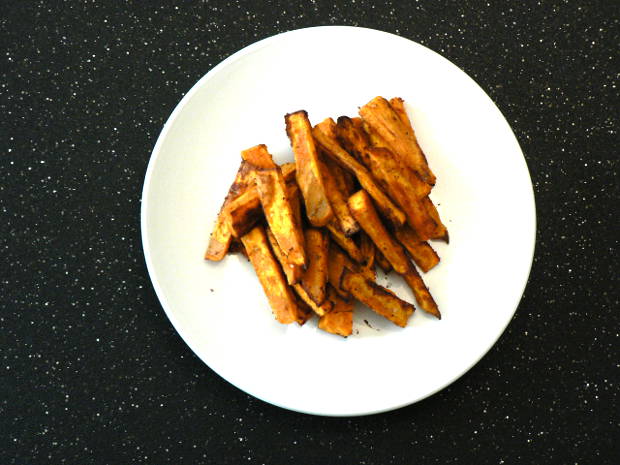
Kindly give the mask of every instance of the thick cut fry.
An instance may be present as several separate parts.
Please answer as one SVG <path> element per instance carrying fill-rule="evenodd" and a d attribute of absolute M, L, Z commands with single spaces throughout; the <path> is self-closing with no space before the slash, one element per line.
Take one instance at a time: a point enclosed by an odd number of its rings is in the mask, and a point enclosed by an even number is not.
<path fill-rule="evenodd" d="M 426 210 L 430 217 L 435 221 L 436 225 L 435 229 L 431 233 L 430 237 L 433 239 L 439 239 L 449 243 L 449 235 L 447 229 L 440 219 L 439 214 L 435 206 L 429 197 L 423 199 Z"/>
<path fill-rule="evenodd" d="M 292 290 L 288 285 L 279 264 L 271 251 L 265 230 L 262 226 L 256 226 L 247 234 L 242 237 L 241 240 L 246 249 L 248 255 L 271 306 L 274 315 L 280 323 L 287 324 L 297 321 L 299 313 L 297 302 Z"/>
<path fill-rule="evenodd" d="M 343 281 L 343 286 L 347 290 L 358 300 L 372 309 L 372 310 L 390 320 L 398 326 L 405 327 L 410 316 L 415 310 L 414 306 L 398 297 L 391 291 L 377 284 L 373 281 L 367 279 L 361 274 L 346 272 Z"/>
<path fill-rule="evenodd" d="M 301 284 L 299 283 L 293 285 L 293 288 L 299 297 L 311 308 L 313 312 L 320 316 L 322 316 L 331 311 L 333 307 L 333 302 L 326 298 L 321 305 L 317 305 L 308 294 Z"/>
<path fill-rule="evenodd" d="M 369 196 L 364 190 L 360 190 L 349 198 L 349 207 L 352 213 L 368 236 L 369 236 L 385 257 L 391 264 L 396 272 L 403 274 L 407 273 L 411 267 L 411 263 L 408 259 L 402 246 L 396 242 L 385 228 L 380 219 L 375 209 Z"/>
<path fill-rule="evenodd" d="M 412 138 L 419 150 L 423 157 L 426 162 L 427 160 L 426 156 L 420 146 L 416 136 L 410 119 L 406 111 L 404 104 L 404 100 L 400 97 L 396 97 L 389 100 L 389 103 L 392 108 L 399 117 L 401 121 L 407 130 L 412 136 Z"/>
<path fill-rule="evenodd" d="M 301 327 L 310 319 L 311 319 L 314 314 L 313 310 L 311 308 L 298 294 L 294 293 L 298 307 L 298 311 L 297 322 Z"/>
<path fill-rule="evenodd" d="M 345 255 L 345 269 L 350 271 L 354 273 L 358 273 L 363 275 L 367 280 L 375 281 L 376 277 L 376 270 L 362 266 L 360 263 L 355 262 Z"/>
<path fill-rule="evenodd" d="M 235 239 L 233 240 L 232 240 L 229 247 L 228 254 L 240 254 L 244 256 L 245 258 L 249 260 L 246 249 L 240 241 L 236 239 Z"/>
<path fill-rule="evenodd" d="M 399 116 L 390 105 L 388 101 L 382 97 L 377 97 L 359 109 L 359 114 L 363 119 L 386 143 L 390 150 L 417 173 L 423 181 L 431 185 L 435 185 L 435 177 L 428 165 L 424 155 L 420 149 L 413 133 L 402 121 Z"/>
<path fill-rule="evenodd" d="M 364 258 L 359 248 L 355 242 L 352 238 L 348 237 L 340 230 L 340 226 L 335 221 L 331 221 L 333 222 L 328 223 L 327 227 L 333 240 L 348 253 L 351 258 L 360 264 L 364 259 Z"/>
<path fill-rule="evenodd" d="M 340 228 L 346 236 L 350 236 L 359 231 L 359 226 L 349 211 L 347 204 L 348 195 L 342 190 L 344 182 L 344 178 L 342 177 L 341 168 L 329 159 L 319 160 L 319 166 L 321 170 L 323 177 L 327 194 L 336 218 L 340 225 Z"/>
<path fill-rule="evenodd" d="M 333 302 L 333 307 L 331 311 L 320 317 L 318 327 L 323 330 L 331 333 L 346 337 L 352 334 L 353 314 L 353 301 L 343 299 L 331 288 L 329 288 L 328 299 Z"/>
<path fill-rule="evenodd" d="M 267 227 L 267 236 L 275 256 L 281 265 L 288 282 L 291 285 L 299 282 L 303 274 L 303 267 L 290 263 L 278 244 L 273 232 Z"/>
<path fill-rule="evenodd" d="M 213 230 L 211 234 L 207 250 L 204 257 L 206 260 L 221 261 L 226 254 L 230 246 L 232 238 L 232 234 L 226 212 L 229 205 L 234 200 L 245 191 L 246 191 L 253 181 L 252 177 L 251 168 L 243 161 L 242 161 L 232 184 L 229 189 L 221 208 Z"/>
<path fill-rule="evenodd" d="M 302 110 L 285 115 L 286 129 L 296 159 L 296 177 L 304 200 L 307 216 L 311 224 L 316 227 L 320 227 L 326 225 L 334 215 L 328 198 L 319 164 L 319 157 L 312 134 L 312 129 L 306 112 Z"/>
<path fill-rule="evenodd" d="M 418 304 L 422 310 L 433 315 L 439 319 L 441 319 L 441 314 L 436 303 L 433 298 L 424 282 L 418 273 L 415 267 L 411 267 L 410 271 L 402 276 L 411 289 Z"/>
<path fill-rule="evenodd" d="M 379 266 L 386 274 L 390 272 L 392 269 L 392 267 L 390 263 L 383 255 L 379 249 L 375 249 L 375 260 L 376 262 Z"/>
<path fill-rule="evenodd" d="M 317 305 L 321 305 L 326 297 L 326 287 L 328 276 L 329 236 L 326 231 L 312 228 L 308 228 L 305 232 L 305 243 L 308 259 L 307 269 L 303 274 L 301 281 L 302 286 L 312 300 Z"/>
<path fill-rule="evenodd" d="M 371 147 L 366 150 L 373 175 L 379 180 L 391 197 L 404 211 L 409 225 L 425 240 L 431 237 L 437 225 L 425 208 L 423 200 L 417 197 L 416 187 L 410 182 L 415 179 L 420 185 L 429 186 L 418 180 L 417 176 L 406 167 L 400 165 L 386 148 Z"/>
<path fill-rule="evenodd" d="M 256 186 L 253 186 L 230 203 L 227 208 L 226 214 L 230 229 L 234 237 L 239 238 L 249 231 L 264 214 Z M 289 199 L 293 199 L 297 195 L 295 191 L 299 189 L 297 185 L 293 180 L 287 183 L 287 194 Z"/>
<path fill-rule="evenodd" d="M 327 154 L 344 168 L 352 172 L 357 178 L 361 186 L 369 193 L 376 203 L 378 208 L 381 212 L 394 226 L 398 227 L 405 223 L 406 219 L 404 214 L 381 189 L 377 184 L 368 170 L 352 156 L 342 148 L 336 138 L 335 129 L 336 124 L 330 117 L 313 127 L 313 134 L 316 141 Z"/>
<path fill-rule="evenodd" d="M 293 210 L 287 194 L 287 187 L 279 167 L 274 162 L 264 143 L 246 150 L 242 152 L 242 158 L 252 166 L 262 208 L 269 227 L 282 251 L 291 265 L 300 266 L 305 266 L 306 261 L 303 232 L 295 220 Z"/>
<path fill-rule="evenodd" d="M 394 234 L 399 242 L 405 247 L 416 264 L 423 272 L 427 272 L 439 263 L 440 259 L 438 255 L 432 247 L 426 242 L 421 240 L 417 234 L 413 230 L 405 226 L 394 231 Z"/>
<path fill-rule="evenodd" d="M 370 277 L 374 280 L 376 280 L 375 255 L 376 249 L 375 245 L 370 237 L 363 231 L 360 236 L 360 250 L 364 258 L 361 264 L 362 272 L 365 276 Z"/>
<path fill-rule="evenodd" d="M 369 160 L 367 159 L 368 155 L 365 151 L 366 148 L 371 145 L 368 135 L 360 125 L 355 123 L 352 119 L 346 116 L 340 116 L 337 120 L 336 131 L 337 139 L 345 150 L 353 155 L 363 164 L 368 168 L 370 168 Z"/>
<path fill-rule="evenodd" d="M 333 245 L 329 248 L 328 273 L 328 282 L 341 296 L 348 297 L 348 293 L 341 287 L 341 281 L 345 268 L 345 254 L 337 247 Z"/>
<path fill-rule="evenodd" d="M 340 165 L 333 160 L 329 156 L 325 156 L 323 160 L 327 168 L 332 175 L 336 183 L 337 187 L 345 198 L 345 203 L 349 196 L 354 192 L 353 179 L 350 173 L 341 168 Z M 359 229 L 359 225 L 357 225 L 358 231 Z"/>

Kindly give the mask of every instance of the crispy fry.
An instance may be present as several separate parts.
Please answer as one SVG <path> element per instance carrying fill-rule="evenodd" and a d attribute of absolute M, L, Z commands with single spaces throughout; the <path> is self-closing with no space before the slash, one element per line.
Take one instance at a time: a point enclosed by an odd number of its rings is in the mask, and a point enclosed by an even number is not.
<path fill-rule="evenodd" d="M 386 274 L 390 272 L 392 269 L 392 267 L 389 261 L 383 256 L 382 252 L 378 249 L 376 249 L 375 252 L 375 260 L 376 262 L 379 266 Z"/>
<path fill-rule="evenodd" d="M 404 279 L 413 292 L 416 301 L 422 310 L 433 315 L 439 319 L 441 319 L 441 314 L 436 303 L 433 298 L 424 282 L 415 268 L 412 266 L 408 273 L 402 275 Z"/>
<path fill-rule="evenodd" d="M 252 166 L 261 204 L 269 227 L 282 251 L 285 255 L 289 264 L 303 267 L 306 263 L 303 232 L 297 223 L 287 193 L 287 188 L 279 166 L 274 163 L 271 155 L 264 144 L 260 144 L 242 152 L 242 158 Z"/>
<path fill-rule="evenodd" d="M 349 211 L 347 204 L 347 200 L 348 196 L 341 190 L 344 180 L 342 177 L 341 168 L 329 159 L 319 160 L 319 165 L 323 178 L 326 190 L 331 206 L 336 218 L 340 225 L 340 228 L 346 236 L 350 236 L 359 231 L 359 226 Z M 338 181 L 336 178 L 337 176 L 341 178 Z"/>
<path fill-rule="evenodd" d="M 391 264 L 396 272 L 403 275 L 409 271 L 411 264 L 406 255 L 401 245 L 396 242 L 385 228 L 380 219 L 375 209 L 369 196 L 364 190 L 360 190 L 349 198 L 349 208 L 354 216 L 360 224 L 362 228 Z"/>
<path fill-rule="evenodd" d="M 405 247 L 416 264 L 423 272 L 427 272 L 439 263 L 440 259 L 434 249 L 426 242 L 421 240 L 417 234 L 413 230 L 406 226 L 394 231 L 394 233 L 398 241 Z"/>
<path fill-rule="evenodd" d="M 401 97 L 396 97 L 389 100 L 390 105 L 394 111 L 396 113 L 407 130 L 412 136 L 413 141 L 422 155 L 425 161 L 427 161 L 426 155 L 424 153 L 419 144 L 409 117 L 404 106 L 404 101 Z"/>
<path fill-rule="evenodd" d="M 264 214 L 256 186 L 253 186 L 229 204 L 226 210 L 226 214 L 228 223 L 233 236 L 238 238 L 248 232 Z M 295 210 L 295 197 L 299 188 L 293 180 L 286 183 L 288 199 L 291 199 L 292 206 Z M 294 215 L 299 214 L 294 210 Z"/>
<path fill-rule="evenodd" d="M 366 278 L 362 275 L 357 273 L 346 272 L 343 281 L 343 286 L 347 290 L 358 300 L 369 307 L 374 311 L 388 319 L 399 326 L 405 327 L 410 316 L 415 310 L 414 306 L 398 297 L 391 291 Z"/>
<path fill-rule="evenodd" d="M 329 156 L 344 168 L 352 172 L 357 178 L 362 187 L 370 194 L 376 203 L 377 207 L 388 220 L 397 227 L 405 223 L 406 219 L 404 214 L 381 189 L 377 184 L 368 170 L 352 156 L 341 147 L 337 140 L 335 133 L 335 128 L 336 124 L 330 117 L 313 127 L 313 134 L 316 141 Z"/>
<path fill-rule="evenodd" d="M 439 239 L 449 243 L 449 235 L 447 229 L 440 219 L 439 214 L 435 206 L 429 197 L 423 199 L 424 205 L 428 214 L 435 221 L 436 225 L 435 229 L 430 233 L 430 238 L 435 239 Z"/>
<path fill-rule="evenodd" d="M 328 313 L 320 317 L 318 325 L 319 329 L 335 334 L 346 337 L 352 334 L 353 314 L 353 302 L 342 298 L 330 286 L 328 293 L 328 299 L 333 302 L 333 309 Z"/>
<path fill-rule="evenodd" d="M 368 135 L 360 124 L 356 124 L 352 119 L 346 116 L 341 116 L 337 118 L 336 131 L 337 139 L 345 150 L 353 155 L 363 164 L 370 169 L 369 159 L 367 159 L 368 155 L 365 151 L 366 148 L 371 145 Z"/>
<path fill-rule="evenodd" d="M 310 319 L 311 319 L 314 314 L 312 309 L 298 294 L 294 293 L 298 307 L 297 323 L 302 326 Z"/>
<path fill-rule="evenodd" d="M 345 170 L 337 163 L 328 156 L 324 156 L 323 161 L 324 159 L 325 164 L 336 182 L 337 187 L 344 196 L 346 201 L 350 195 L 354 192 L 354 181 L 351 173 Z M 359 225 L 357 225 L 358 229 L 359 231 Z"/>
<path fill-rule="evenodd" d="M 226 212 L 227 208 L 231 202 L 245 191 L 246 191 L 253 181 L 250 167 L 242 160 L 233 182 L 228 191 L 217 218 L 216 223 L 210 237 L 209 243 L 204 257 L 206 260 L 219 261 L 223 259 L 227 252 L 231 244 L 232 236 L 228 219 Z"/>
<path fill-rule="evenodd" d="M 298 295 L 317 315 L 322 316 L 331 311 L 333 307 L 333 302 L 326 298 L 321 305 L 317 305 L 308 294 L 301 284 L 297 283 L 292 286 Z"/>
<path fill-rule="evenodd" d="M 328 223 L 327 227 L 333 240 L 348 253 L 351 258 L 360 264 L 364 259 L 364 258 L 359 248 L 353 239 L 349 237 L 346 237 L 344 233 L 340 230 L 340 226 L 335 221 L 331 221 L 333 222 Z"/>
<path fill-rule="evenodd" d="M 367 280 L 375 281 L 376 277 L 376 270 L 362 266 L 360 263 L 355 262 L 345 255 L 345 259 L 344 266 L 345 264 L 345 269 L 351 272 L 356 273 L 362 274 Z"/>
<path fill-rule="evenodd" d="M 373 280 L 376 280 L 375 255 L 376 248 L 371 238 L 363 231 L 360 236 L 360 250 L 364 258 L 363 262 L 361 264 L 362 269 L 361 273 L 368 277 L 372 277 Z"/>
<path fill-rule="evenodd" d="M 255 227 L 248 233 L 241 238 L 241 240 L 247 251 L 249 257 L 271 306 L 274 315 L 280 323 L 287 324 L 297 321 L 299 312 L 297 302 L 291 288 L 287 284 L 281 268 L 273 254 L 269 245 L 266 233 L 263 227 L 259 225 Z"/>
<path fill-rule="evenodd" d="M 305 232 L 305 243 L 308 259 L 307 269 L 303 274 L 301 281 L 301 285 L 315 304 L 320 306 L 326 298 L 326 286 L 328 278 L 329 234 L 324 230 L 309 228 Z"/>
<path fill-rule="evenodd" d="M 304 271 L 302 266 L 293 264 L 291 263 L 282 251 L 271 229 L 267 228 L 267 236 L 275 256 L 281 265 L 284 273 L 287 279 L 288 284 L 292 285 L 300 281 Z"/>
<path fill-rule="evenodd" d="M 312 225 L 316 227 L 325 226 L 333 216 L 333 212 L 328 197 L 319 165 L 319 157 L 312 134 L 312 129 L 306 112 L 302 110 L 285 115 L 286 129 L 296 159 L 296 176 L 305 204 L 307 217 Z"/>
<path fill-rule="evenodd" d="M 329 250 L 328 271 L 328 282 L 341 296 L 348 297 L 348 293 L 341 287 L 341 281 L 345 268 L 345 254 L 336 246 L 332 245 Z"/>
<path fill-rule="evenodd" d="M 229 247 L 228 254 L 240 254 L 244 256 L 245 258 L 249 260 L 246 249 L 243 245 L 239 240 L 235 238 L 231 242 Z"/>
<path fill-rule="evenodd" d="M 412 131 L 404 124 L 399 116 L 390 105 L 388 101 L 382 97 L 376 97 L 365 105 L 359 109 L 359 113 L 365 122 L 381 136 L 393 153 L 397 156 L 408 166 L 415 170 L 423 181 L 431 185 L 435 185 L 435 177 L 428 165 L 425 157 L 419 147 Z"/>
<path fill-rule="evenodd" d="M 428 185 L 420 182 L 416 175 L 406 167 L 400 166 L 387 149 L 376 147 L 370 147 L 366 150 L 373 175 L 380 181 L 390 196 L 404 211 L 409 225 L 425 240 L 430 238 L 437 225 L 425 208 L 423 200 L 417 197 L 415 182 L 420 186 L 428 187 Z"/>

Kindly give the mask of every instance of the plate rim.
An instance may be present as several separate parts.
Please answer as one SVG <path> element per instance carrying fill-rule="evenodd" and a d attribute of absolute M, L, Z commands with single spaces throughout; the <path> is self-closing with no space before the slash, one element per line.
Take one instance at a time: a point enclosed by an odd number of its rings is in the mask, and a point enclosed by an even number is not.
<path fill-rule="evenodd" d="M 324 25 L 295 29 L 275 34 L 252 43 L 231 54 L 208 71 L 197 81 L 192 86 L 177 104 L 166 120 L 150 155 L 145 175 L 141 196 L 140 224 L 142 248 L 149 278 L 159 302 L 171 324 L 183 341 L 202 362 L 222 379 L 239 390 L 266 403 L 291 411 L 312 415 L 332 417 L 352 417 L 377 414 L 392 411 L 414 404 L 430 397 L 449 386 L 462 377 L 482 360 L 497 343 L 514 317 L 521 302 L 529 281 L 535 256 L 537 229 L 537 214 L 534 187 L 528 164 L 520 144 L 505 116 L 490 96 L 470 75 L 447 58 L 424 45 L 410 39 L 393 33 L 373 28 L 337 25 Z M 444 383 L 417 399 L 373 410 L 360 410 L 354 413 L 333 413 L 316 411 L 284 405 L 276 401 L 266 399 L 249 389 L 242 388 L 222 375 L 202 358 L 192 342 L 184 336 L 180 324 L 166 299 L 162 286 L 157 277 L 151 253 L 147 224 L 147 216 L 150 204 L 148 197 L 156 163 L 169 132 L 180 114 L 195 94 L 218 72 L 251 53 L 267 46 L 273 41 L 280 40 L 283 36 L 309 33 L 327 29 L 332 30 L 339 29 L 347 31 L 356 30 L 386 35 L 422 48 L 439 57 L 466 77 L 470 83 L 477 87 L 488 100 L 492 103 L 508 129 L 521 155 L 529 183 L 527 203 L 532 214 L 531 223 L 531 236 L 528 245 L 529 265 L 520 288 L 520 297 L 506 322 L 486 349 L 482 351 L 475 360 Z"/>

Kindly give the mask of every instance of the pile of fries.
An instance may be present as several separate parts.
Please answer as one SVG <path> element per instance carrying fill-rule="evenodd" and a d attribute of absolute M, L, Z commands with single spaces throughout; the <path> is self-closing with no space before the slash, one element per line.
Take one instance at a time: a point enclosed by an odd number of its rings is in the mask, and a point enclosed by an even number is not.
<path fill-rule="evenodd" d="M 319 317 L 318 328 L 345 337 L 352 333 L 354 298 L 402 328 L 416 308 L 376 282 L 376 264 L 387 273 L 393 270 L 404 278 L 421 309 L 441 319 L 439 309 L 416 268 L 426 272 L 438 264 L 440 258 L 427 241 L 434 238 L 448 242 L 448 233 L 429 195 L 436 180 L 418 143 L 402 99 L 377 97 L 359 109 L 359 117 L 328 118 L 312 127 L 305 110 L 285 115 L 286 129 L 296 162 L 276 165 L 266 146 L 261 144 L 243 151 L 241 164 L 220 211 L 205 256 L 206 260 L 221 261 L 227 253 L 242 253 L 251 261 L 277 320 L 285 325 L 294 322 L 302 325 L 315 314 Z"/>

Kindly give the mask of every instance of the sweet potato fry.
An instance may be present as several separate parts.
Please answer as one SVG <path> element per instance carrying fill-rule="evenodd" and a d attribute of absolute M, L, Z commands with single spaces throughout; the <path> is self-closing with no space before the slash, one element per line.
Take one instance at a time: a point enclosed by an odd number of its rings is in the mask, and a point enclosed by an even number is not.
<path fill-rule="evenodd" d="M 430 187 L 418 180 L 416 175 L 405 166 L 400 166 L 387 149 L 376 147 L 370 147 L 365 150 L 367 154 L 372 173 L 381 183 L 394 201 L 399 205 L 406 215 L 407 223 L 425 240 L 431 237 L 437 226 L 434 220 L 428 213 L 423 200 L 419 198 L 417 190 L 419 186 Z M 418 186 L 414 186 L 417 181 Z"/>
<path fill-rule="evenodd" d="M 402 275 L 407 284 L 411 289 L 418 304 L 422 310 L 433 315 L 439 319 L 441 319 L 441 314 L 436 303 L 433 298 L 424 282 L 413 265 L 410 270 L 406 274 Z"/>
<path fill-rule="evenodd" d="M 343 287 L 347 290 L 358 300 L 372 309 L 372 310 L 390 320 L 398 326 L 405 327 L 410 316 L 415 310 L 414 306 L 398 297 L 391 291 L 366 278 L 360 274 L 347 271 L 343 279 Z"/>
<path fill-rule="evenodd" d="M 281 268 L 271 250 L 264 227 L 259 225 L 255 227 L 248 233 L 241 238 L 241 240 L 246 249 L 248 255 L 271 306 L 274 315 L 279 323 L 288 324 L 298 320 L 299 314 L 299 309 L 294 295 L 291 288 L 287 284 Z"/>
<path fill-rule="evenodd" d="M 428 214 L 435 222 L 436 226 L 430 234 L 430 238 L 435 239 L 439 239 L 449 243 L 449 235 L 447 229 L 441 220 L 438 212 L 435 206 L 429 197 L 423 199 L 424 205 Z"/>
<path fill-rule="evenodd" d="M 382 97 L 377 97 L 359 109 L 359 113 L 365 122 L 381 136 L 393 153 L 403 161 L 408 166 L 418 173 L 421 179 L 431 185 L 435 185 L 435 177 L 428 165 L 426 159 L 419 146 L 412 131 L 404 125 L 401 119 L 391 106 L 389 102 Z"/>
<path fill-rule="evenodd" d="M 352 334 L 353 315 L 353 301 L 344 299 L 340 296 L 330 287 L 328 293 L 328 300 L 333 301 L 333 307 L 331 311 L 320 317 L 318 325 L 319 329 L 335 334 L 346 337 Z"/>
<path fill-rule="evenodd" d="M 327 154 L 344 168 L 352 172 L 357 178 L 361 186 L 369 193 L 376 203 L 377 207 L 388 220 L 397 227 L 405 223 L 406 219 L 404 214 L 381 189 L 377 184 L 368 170 L 350 154 L 344 150 L 337 140 L 335 132 L 336 124 L 330 117 L 313 127 L 313 134 L 316 141 Z"/>
<path fill-rule="evenodd" d="M 300 283 L 297 283 L 292 286 L 295 291 L 300 298 L 311 308 L 313 312 L 320 316 L 322 316 L 331 311 L 333 307 L 333 302 L 328 299 L 325 299 L 322 304 L 318 305 L 315 303 Z"/>
<path fill-rule="evenodd" d="M 333 245 L 329 248 L 328 273 L 328 282 L 341 296 L 348 297 L 348 293 L 341 287 L 341 281 L 345 268 L 345 254 L 337 247 Z"/>
<path fill-rule="evenodd" d="M 396 272 L 402 275 L 413 292 L 417 302 L 423 310 L 440 318 L 439 310 L 428 290 L 401 245 L 392 238 L 381 222 L 373 206 L 370 198 L 365 191 L 361 190 L 349 198 L 349 206 L 351 211 L 360 224 L 362 228 L 370 237 Z"/>
<path fill-rule="evenodd" d="M 242 161 L 232 184 L 229 189 L 221 208 L 213 230 L 211 234 L 207 250 L 204 257 L 206 260 L 219 261 L 223 259 L 227 252 L 230 246 L 232 238 L 232 234 L 226 212 L 229 204 L 245 191 L 246 191 L 253 181 L 250 167 L 243 161 Z"/>
<path fill-rule="evenodd" d="M 256 186 L 254 185 L 230 203 L 226 209 L 225 213 L 231 232 L 234 237 L 239 238 L 249 231 L 264 214 Z M 287 194 L 294 208 L 295 206 L 294 201 L 295 191 L 299 189 L 297 185 L 294 181 L 287 181 Z"/>
<path fill-rule="evenodd" d="M 412 138 L 423 157 L 426 162 L 427 160 L 426 156 L 420 146 L 416 136 L 410 119 L 406 111 L 404 104 L 404 100 L 400 97 L 390 98 L 389 103 L 395 113 L 396 113 L 407 130 L 412 136 Z"/>
<path fill-rule="evenodd" d="M 312 134 L 312 129 L 306 112 L 302 110 L 285 115 L 286 129 L 296 159 L 296 178 L 304 200 L 307 216 L 311 224 L 316 227 L 320 227 L 326 225 L 334 215 L 328 198 L 319 164 L 319 157 Z"/>
<path fill-rule="evenodd" d="M 360 125 L 355 123 L 352 119 L 346 116 L 341 116 L 337 118 L 336 131 L 337 139 L 345 150 L 353 155 L 363 164 L 370 169 L 370 166 L 367 153 L 365 151 L 366 148 L 371 145 L 368 135 Z"/>
<path fill-rule="evenodd" d="M 339 183 L 345 184 L 340 171 L 340 167 L 330 160 L 326 160 L 319 160 L 319 165 L 323 178 L 327 195 L 336 218 L 340 225 L 340 228 L 346 236 L 350 236 L 359 231 L 359 226 L 349 211 L 347 204 L 347 200 L 348 196 L 341 190 L 342 184 L 339 188 Z M 338 175 L 342 180 L 335 179 Z"/>
<path fill-rule="evenodd" d="M 368 277 L 372 277 L 373 280 L 376 280 L 375 256 L 376 249 L 375 245 L 370 237 L 363 231 L 360 236 L 360 250 L 364 258 L 362 263 L 360 264 L 362 269 L 361 272 L 364 275 Z"/>
<path fill-rule="evenodd" d="M 396 242 L 385 228 L 380 219 L 375 209 L 369 196 L 364 190 L 360 190 L 349 198 L 349 208 L 354 216 L 360 224 L 365 233 L 369 236 L 385 257 L 391 264 L 396 272 L 403 275 L 409 271 L 411 264 L 406 255 L 401 245 Z"/>
<path fill-rule="evenodd" d="M 439 263 L 440 259 L 434 249 L 426 242 L 421 240 L 415 231 L 406 226 L 394 231 L 394 233 L 398 241 L 405 247 L 416 264 L 423 272 L 427 272 Z"/>
<path fill-rule="evenodd" d="M 297 323 L 302 326 L 315 314 L 310 306 L 297 294 L 293 293 L 295 296 L 298 307 Z"/>
<path fill-rule="evenodd" d="M 375 260 L 376 262 L 379 266 L 386 274 L 390 272 L 392 269 L 392 267 L 389 261 L 383 256 L 382 252 L 378 249 L 376 249 L 375 252 Z"/>
<path fill-rule="evenodd" d="M 321 305 L 326 297 L 326 287 L 328 276 L 329 236 L 325 230 L 309 228 L 305 232 L 305 244 L 308 260 L 307 268 L 302 276 L 301 285 L 316 305 Z"/>
<path fill-rule="evenodd" d="M 267 236 L 275 256 L 279 262 L 287 279 L 287 283 L 291 285 L 300 282 L 302 276 L 304 271 L 302 266 L 291 263 L 281 249 L 271 229 L 267 228 Z"/>
<path fill-rule="evenodd" d="M 279 166 L 274 163 L 271 155 L 263 143 L 242 152 L 242 158 L 252 166 L 257 189 L 266 220 L 280 248 L 285 255 L 289 264 L 303 267 L 306 263 L 306 257 L 304 247 L 304 235 L 294 216 L 293 209 L 287 195 L 287 188 Z"/>
<path fill-rule="evenodd" d="M 356 273 L 362 274 L 367 280 L 375 281 L 376 277 L 376 270 L 362 266 L 360 263 L 355 262 L 345 255 L 344 266 L 345 264 L 345 269 L 351 272 Z M 342 283 L 342 277 L 341 280 Z"/>
<path fill-rule="evenodd" d="M 352 259 L 359 263 L 361 263 L 364 259 L 364 258 L 359 248 L 355 242 L 352 238 L 346 236 L 342 231 L 338 223 L 333 221 L 327 224 L 327 229 L 329 230 L 331 237 L 340 247 L 347 252 Z"/>

